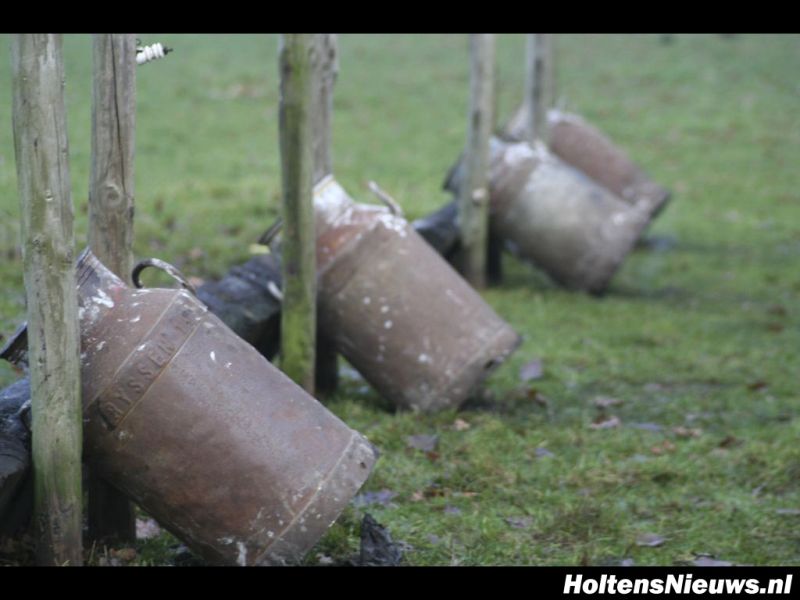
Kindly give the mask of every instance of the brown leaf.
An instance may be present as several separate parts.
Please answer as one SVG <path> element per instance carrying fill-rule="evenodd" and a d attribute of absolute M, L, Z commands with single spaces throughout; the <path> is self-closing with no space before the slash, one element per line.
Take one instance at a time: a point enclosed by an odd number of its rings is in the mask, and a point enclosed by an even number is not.
<path fill-rule="evenodd" d="M 788 312 L 784 306 L 775 304 L 777 305 L 772 305 L 767 309 L 768 314 L 780 317 L 786 317 L 788 314 Z"/>
<path fill-rule="evenodd" d="M 718 445 L 719 448 L 728 448 L 738 446 L 743 442 L 741 440 L 732 435 L 727 435 Z"/>
<path fill-rule="evenodd" d="M 126 562 L 130 562 L 136 558 L 137 554 L 136 550 L 133 548 L 121 548 L 119 549 L 112 549 L 110 553 L 112 557 L 120 560 Z"/>
<path fill-rule="evenodd" d="M 453 429 L 457 431 L 464 431 L 470 429 L 471 425 L 463 419 L 457 418 L 453 424 Z"/>
<path fill-rule="evenodd" d="M 549 398 L 543 394 L 537 389 L 534 387 L 532 387 L 526 391 L 526 396 L 536 404 L 544 408 L 548 408 L 551 402 Z"/>
<path fill-rule="evenodd" d="M 595 430 L 615 428 L 621 426 L 621 420 L 616 416 L 604 416 L 602 415 L 589 425 L 589 428 Z"/>
<path fill-rule="evenodd" d="M 205 256 L 204 250 L 198 247 L 194 247 L 189 251 L 188 255 L 190 259 L 195 260 L 199 260 Z"/>
<path fill-rule="evenodd" d="M 647 547 L 658 547 L 664 544 L 666 540 L 663 536 L 651 533 L 646 533 L 639 536 L 636 541 L 636 546 Z"/>
<path fill-rule="evenodd" d="M 757 380 L 757 381 L 747 384 L 747 389 L 751 391 L 759 391 L 763 389 L 768 387 L 768 382 L 761 380 Z"/>
<path fill-rule="evenodd" d="M 519 377 L 521 381 L 525 382 L 541 378 L 543 374 L 543 364 L 541 359 L 537 358 L 529 362 L 522 366 L 519 372 Z"/>
<path fill-rule="evenodd" d="M 672 430 L 675 435 L 680 438 L 697 438 L 702 434 L 702 430 L 699 428 L 687 428 L 682 426 L 678 426 L 673 428 Z"/>
<path fill-rule="evenodd" d="M 676 448 L 675 444 L 668 440 L 664 440 L 662 443 L 651 447 L 651 453 L 658 455 L 662 455 L 668 453 L 673 452 Z"/>
<path fill-rule="evenodd" d="M 430 498 L 443 497 L 446 495 L 446 491 L 438 484 L 432 484 L 427 487 L 416 491 L 410 496 L 410 501 L 415 502 L 419 502 Z"/>

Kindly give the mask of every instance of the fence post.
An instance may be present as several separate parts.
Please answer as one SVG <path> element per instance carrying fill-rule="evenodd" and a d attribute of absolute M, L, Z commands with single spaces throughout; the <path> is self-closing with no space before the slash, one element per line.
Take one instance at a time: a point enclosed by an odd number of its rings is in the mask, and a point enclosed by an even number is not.
<path fill-rule="evenodd" d="M 285 373 L 310 393 L 314 392 L 315 374 L 316 318 L 316 241 L 312 189 L 313 165 L 311 127 L 312 74 L 310 34 L 280 34 L 280 93 L 279 130 L 282 176 L 283 239 L 282 243 L 283 293 L 284 297 L 281 316 L 281 367 Z"/>
<path fill-rule="evenodd" d="M 89 244 L 93 252 L 109 269 L 129 284 L 133 261 L 134 170 L 136 78 L 136 40 L 134 34 L 93 34 L 93 47 L 92 148 L 89 193 Z M 98 478 L 91 476 L 88 482 L 88 503 L 89 538 L 93 540 L 112 538 L 131 543 L 136 540 L 135 513 L 132 504 L 119 492 Z"/>
<path fill-rule="evenodd" d="M 312 137 L 314 161 L 314 174 L 313 179 L 315 184 L 333 171 L 331 126 L 333 114 L 333 90 L 338 72 L 338 42 L 336 34 L 314 34 L 312 41 Z M 334 393 L 338 386 L 338 354 L 333 344 L 318 331 L 316 354 L 316 391 L 319 396 Z"/>
<path fill-rule="evenodd" d="M 495 46 L 494 34 L 470 34 L 470 60 L 471 64 L 469 116 L 465 165 L 465 180 L 459 191 L 459 225 L 462 243 L 458 263 L 465 279 L 475 288 L 484 288 L 486 283 L 486 267 L 488 244 L 488 179 L 489 141 L 493 120 L 492 112 L 493 106 Z"/>
<path fill-rule="evenodd" d="M 536 138 L 549 145 L 549 130 L 547 120 L 547 112 L 554 102 L 554 71 L 552 54 L 553 34 L 528 34 L 526 38 L 525 73 L 525 83 L 524 102 L 526 114 L 525 129 L 526 140 L 532 144 Z"/>
<path fill-rule="evenodd" d="M 24 34 L 11 37 L 11 55 L 13 82 L 13 125 L 21 216 L 24 277 L 28 309 L 28 334 L 32 411 L 32 447 L 34 490 L 34 524 L 37 535 L 37 561 L 43 565 L 82 565 L 82 484 L 81 480 L 82 416 L 79 355 L 80 347 L 74 253 L 73 215 L 68 159 L 68 146 L 64 96 L 64 72 L 61 36 L 51 34 Z"/>

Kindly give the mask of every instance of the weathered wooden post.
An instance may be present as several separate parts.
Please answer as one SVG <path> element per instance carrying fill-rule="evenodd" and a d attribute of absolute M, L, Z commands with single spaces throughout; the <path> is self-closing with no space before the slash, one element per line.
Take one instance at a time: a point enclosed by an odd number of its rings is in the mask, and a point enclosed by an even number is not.
<path fill-rule="evenodd" d="M 524 104 L 526 114 L 525 129 L 525 140 L 532 144 L 537 138 L 549 145 L 549 130 L 547 117 L 548 111 L 554 101 L 554 71 L 552 58 L 552 34 L 543 34 L 528 34 L 526 38 Z"/>
<path fill-rule="evenodd" d="M 89 244 L 94 254 L 112 271 L 129 285 L 133 262 L 134 170 L 136 81 L 136 40 L 134 34 L 93 34 L 92 158 L 89 191 Z M 91 477 L 89 481 L 88 534 L 91 539 L 116 538 L 120 541 L 134 542 L 136 538 L 135 515 L 132 504 L 119 492 L 98 478 Z"/>
<path fill-rule="evenodd" d="M 465 185 L 461 186 L 459 196 L 459 225 L 461 233 L 461 246 L 457 262 L 466 280 L 476 288 L 484 288 L 486 281 L 487 240 L 488 232 L 488 188 L 489 140 L 493 123 L 492 110 L 493 106 L 495 45 L 494 34 L 470 34 L 471 84 L 467 144 L 465 159 Z"/>
<path fill-rule="evenodd" d="M 316 186 L 324 177 L 333 172 L 331 129 L 333 110 L 333 90 L 338 72 L 337 34 L 314 34 L 312 40 L 312 104 L 311 121 L 314 167 L 313 182 Z M 316 354 L 316 394 L 329 394 L 335 391 L 338 386 L 338 354 L 331 342 L 318 331 Z"/>
<path fill-rule="evenodd" d="M 316 314 L 316 239 L 312 190 L 313 164 L 311 128 L 312 72 L 311 49 L 312 36 L 308 34 L 280 34 L 280 89 L 279 132 L 282 172 L 283 241 L 282 246 L 283 272 L 283 301 L 281 319 L 281 366 L 284 372 L 309 392 L 313 394 L 315 379 Z"/>
<path fill-rule="evenodd" d="M 21 207 L 24 274 L 27 301 L 32 414 L 32 448 L 34 479 L 34 504 L 38 562 L 44 565 L 82 565 L 82 488 L 81 477 L 82 421 L 79 355 L 80 350 L 74 252 L 73 215 L 68 159 L 68 145 L 64 98 L 64 73 L 61 36 L 51 34 L 25 34 L 12 36 L 11 55 L 13 82 L 13 123 L 19 194 Z"/>

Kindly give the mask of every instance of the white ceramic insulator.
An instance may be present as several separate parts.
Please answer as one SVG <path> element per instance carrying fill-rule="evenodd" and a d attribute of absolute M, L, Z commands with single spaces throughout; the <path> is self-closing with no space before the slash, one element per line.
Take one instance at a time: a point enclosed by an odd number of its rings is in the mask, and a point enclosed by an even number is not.
<path fill-rule="evenodd" d="M 163 45 L 160 43 L 156 43 L 139 49 L 136 56 L 136 60 L 138 65 L 144 64 L 151 61 L 164 57 L 166 54 Z"/>

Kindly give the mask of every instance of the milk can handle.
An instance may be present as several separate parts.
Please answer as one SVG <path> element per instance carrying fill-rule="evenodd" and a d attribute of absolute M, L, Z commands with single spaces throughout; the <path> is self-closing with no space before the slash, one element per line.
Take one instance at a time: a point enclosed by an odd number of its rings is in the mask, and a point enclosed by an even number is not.
<path fill-rule="evenodd" d="M 131 275 L 133 283 L 135 287 L 141 289 L 143 286 L 139 278 L 142 271 L 149 267 L 161 269 L 178 282 L 184 288 L 196 296 L 197 292 L 195 288 L 181 272 L 174 266 L 166 262 L 156 258 L 144 259 L 135 265 Z"/>
<path fill-rule="evenodd" d="M 399 204 L 396 200 L 378 186 L 378 184 L 374 181 L 369 181 L 368 184 L 369 189 L 375 194 L 382 203 L 386 205 L 392 215 L 403 217 L 404 216 L 403 211 Z"/>

